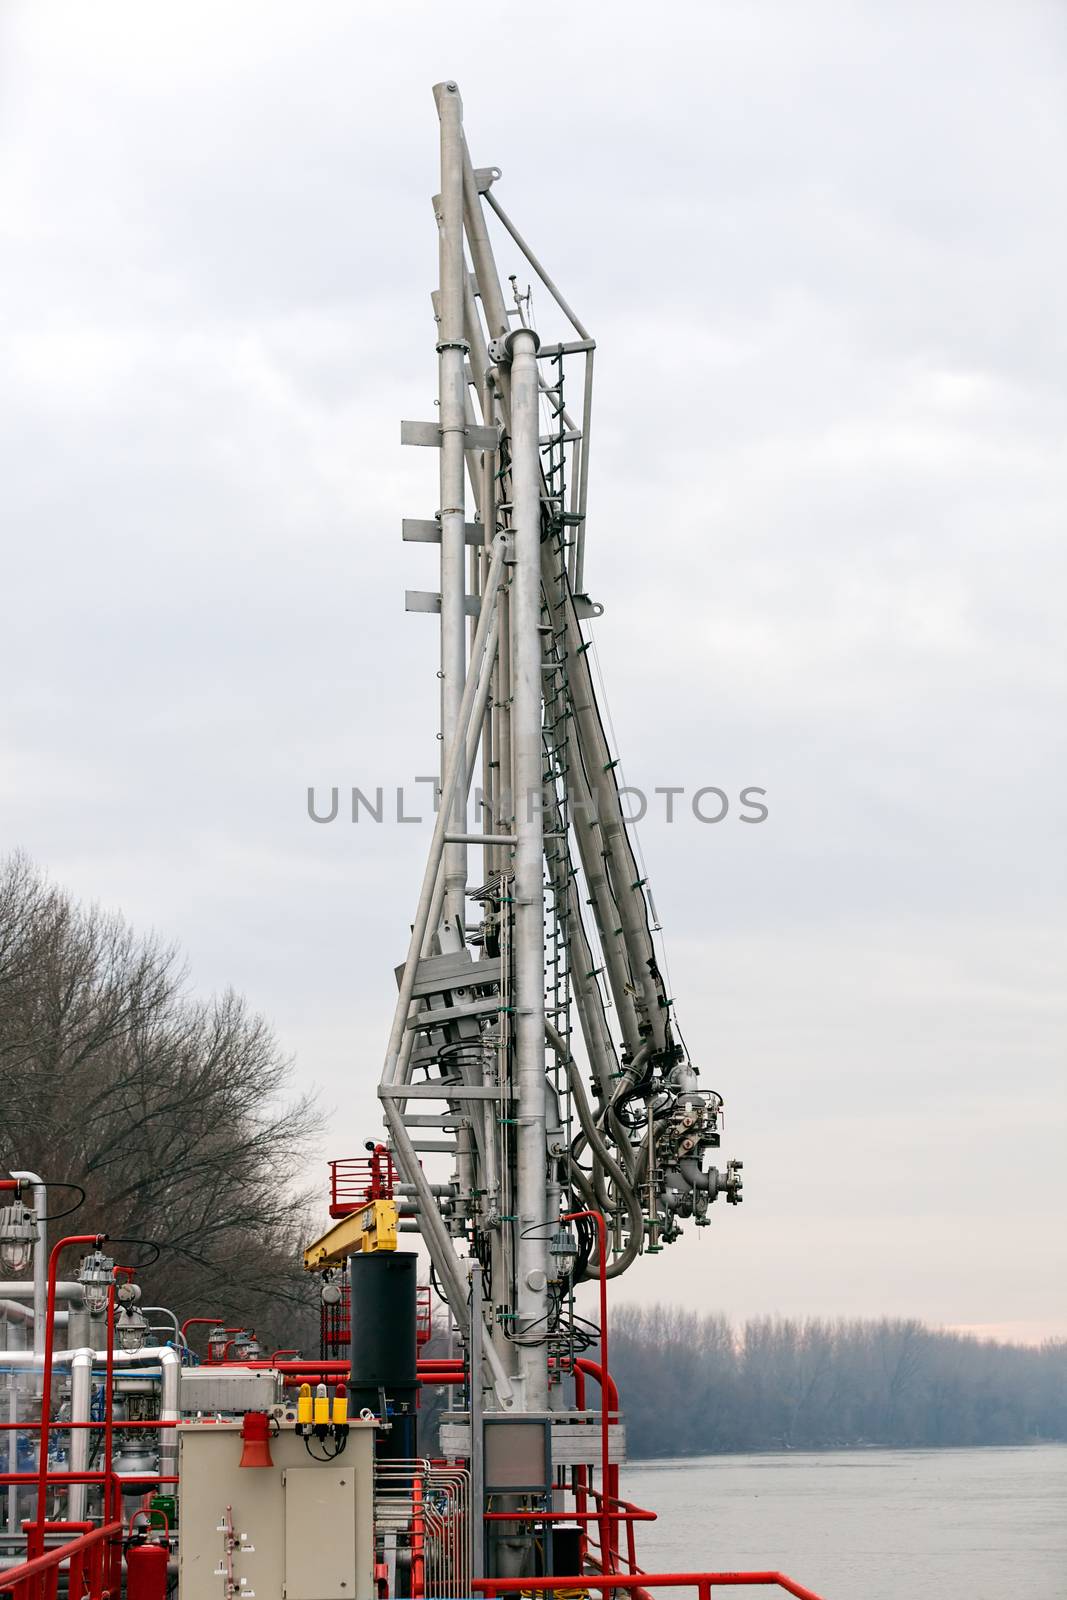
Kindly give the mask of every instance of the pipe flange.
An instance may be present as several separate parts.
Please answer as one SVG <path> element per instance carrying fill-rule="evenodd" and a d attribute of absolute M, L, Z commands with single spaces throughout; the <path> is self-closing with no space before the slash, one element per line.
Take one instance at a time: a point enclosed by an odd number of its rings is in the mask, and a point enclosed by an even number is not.
<path fill-rule="evenodd" d="M 511 365 L 514 340 L 521 335 L 527 335 L 534 340 L 534 355 L 539 350 L 541 340 L 535 330 L 524 326 L 510 329 L 508 333 L 492 341 L 489 347 L 490 360 L 499 365 Z"/>

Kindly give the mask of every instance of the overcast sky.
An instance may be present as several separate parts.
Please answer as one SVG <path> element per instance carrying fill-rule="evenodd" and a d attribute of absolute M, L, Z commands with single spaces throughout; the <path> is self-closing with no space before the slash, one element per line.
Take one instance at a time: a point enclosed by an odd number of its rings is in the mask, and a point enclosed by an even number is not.
<path fill-rule="evenodd" d="M 538 4 L 8 4 L 0 12 L 0 274 L 3 569 L 1 831 L 65 885 L 182 944 L 198 992 L 234 985 L 265 1013 L 334 1113 L 322 1156 L 352 1153 L 379 1125 L 375 1091 L 429 827 L 309 822 L 306 787 L 408 785 L 437 762 L 434 620 L 403 613 L 404 588 L 436 588 L 432 550 L 400 544 L 400 519 L 436 509 L 435 454 L 400 450 L 399 418 L 432 416 L 437 132 L 431 84 L 458 78 L 475 163 L 504 169 L 497 191 L 599 341 L 587 580 L 606 613 L 594 628 L 624 770 L 631 785 L 764 786 L 771 815 L 760 827 L 651 812 L 641 830 L 686 1042 L 728 1108 L 724 1153 L 745 1158 L 746 1204 L 626 1276 L 619 1293 L 747 1314 L 910 1314 L 1025 1339 L 1066 1332 L 1063 820 L 1067 17 L 1059 4 Z M 528 273 L 501 241 L 501 271 Z M 536 292 L 538 326 L 559 326 Z"/>

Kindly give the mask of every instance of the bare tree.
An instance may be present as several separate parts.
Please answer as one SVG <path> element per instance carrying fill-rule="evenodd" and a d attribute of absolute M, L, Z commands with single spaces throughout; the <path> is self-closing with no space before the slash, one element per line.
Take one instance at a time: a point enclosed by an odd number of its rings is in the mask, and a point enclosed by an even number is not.
<path fill-rule="evenodd" d="M 186 1314 L 220 1314 L 230 1323 L 255 1321 L 264 1339 L 280 1344 L 311 1343 L 314 1292 L 299 1268 L 299 1247 L 306 1237 L 308 1197 L 300 1185 L 309 1144 L 321 1121 L 311 1097 L 286 1098 L 292 1069 L 267 1023 L 230 991 L 208 1002 L 191 999 L 176 951 L 136 935 L 121 918 L 78 906 L 18 856 L 0 868 L 0 1160 L 34 1169 L 50 1180 L 80 1183 L 88 1193 L 83 1215 L 114 1237 L 152 1240 L 163 1246 L 160 1261 L 143 1274 L 146 1292 Z"/>

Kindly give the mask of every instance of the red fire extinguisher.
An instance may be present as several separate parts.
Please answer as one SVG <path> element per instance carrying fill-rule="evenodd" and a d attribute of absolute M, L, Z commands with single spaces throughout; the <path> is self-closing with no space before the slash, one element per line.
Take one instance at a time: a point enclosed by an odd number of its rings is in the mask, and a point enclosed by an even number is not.
<path fill-rule="evenodd" d="M 147 1525 L 132 1528 L 125 1544 L 127 1600 L 166 1600 L 167 1591 L 170 1542 L 165 1533 L 157 1532 L 153 1538 L 153 1530 Z"/>

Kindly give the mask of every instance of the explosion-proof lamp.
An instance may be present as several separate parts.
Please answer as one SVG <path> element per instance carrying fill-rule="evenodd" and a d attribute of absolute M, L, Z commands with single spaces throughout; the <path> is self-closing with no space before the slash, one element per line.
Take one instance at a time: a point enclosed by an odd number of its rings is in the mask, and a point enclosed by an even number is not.
<path fill-rule="evenodd" d="M 0 1262 L 9 1273 L 20 1273 L 26 1269 L 30 1261 L 37 1238 L 37 1216 L 18 1199 L 7 1206 L 0 1209 Z"/>
<path fill-rule="evenodd" d="M 83 1288 L 85 1308 L 92 1314 L 99 1315 L 107 1309 L 109 1287 L 112 1283 L 114 1260 L 98 1250 L 89 1253 L 82 1260 L 79 1273 L 79 1280 Z"/>
<path fill-rule="evenodd" d="M 239 1362 L 243 1361 L 247 1362 L 260 1359 L 262 1354 L 261 1348 L 254 1334 L 249 1330 L 242 1330 L 234 1339 L 234 1359 Z"/>
<path fill-rule="evenodd" d="M 577 1238 L 573 1230 L 567 1227 L 561 1227 L 550 1236 L 548 1248 L 549 1253 L 560 1262 L 561 1269 L 565 1270 L 578 1255 L 578 1243 Z"/>
<path fill-rule="evenodd" d="M 135 1352 L 143 1347 L 149 1327 L 147 1317 L 134 1305 L 123 1305 L 120 1309 L 116 1327 L 116 1338 L 119 1348 L 128 1352 Z"/>

